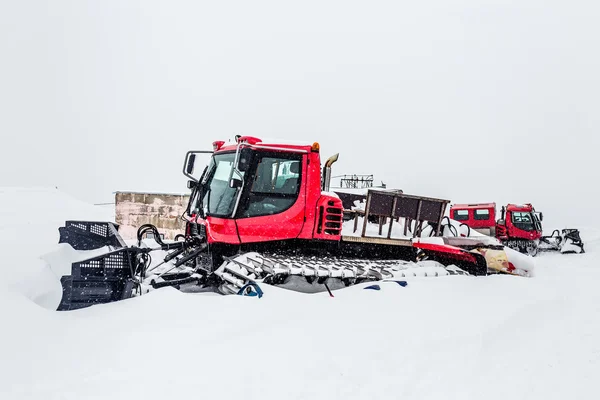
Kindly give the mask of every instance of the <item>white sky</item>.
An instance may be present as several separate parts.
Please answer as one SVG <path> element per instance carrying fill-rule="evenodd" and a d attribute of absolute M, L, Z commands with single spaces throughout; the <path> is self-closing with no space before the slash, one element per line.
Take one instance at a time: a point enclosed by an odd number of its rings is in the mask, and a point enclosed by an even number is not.
<path fill-rule="evenodd" d="M 23 1 L 0 0 L 0 186 L 53 186 L 91 202 L 110 202 L 115 190 L 187 191 L 181 169 L 187 149 L 210 149 L 212 141 L 240 134 L 320 141 L 324 158 L 339 151 L 340 157 L 333 174 L 367 173 L 408 193 L 448 198 L 454 202 L 533 202 L 549 221 L 564 225 L 600 224 L 600 217 L 593 213 L 598 200 L 600 104 L 600 3 L 593 1 L 493 1 L 489 0 L 429 1 L 187 1 Z"/>

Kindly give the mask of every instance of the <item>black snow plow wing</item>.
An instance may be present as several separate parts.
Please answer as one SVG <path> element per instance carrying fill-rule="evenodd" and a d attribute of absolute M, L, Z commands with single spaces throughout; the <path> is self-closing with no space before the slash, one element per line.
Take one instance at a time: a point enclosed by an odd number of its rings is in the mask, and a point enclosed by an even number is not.
<path fill-rule="evenodd" d="M 131 297 L 135 285 L 133 268 L 136 252 L 128 248 L 122 248 L 109 253 L 82 261 L 73 263 L 71 275 L 61 277 L 61 284 L 64 292 L 58 310 L 70 310 L 82 308 L 95 304 L 107 303 Z"/>
<path fill-rule="evenodd" d="M 59 228 L 60 237 L 58 242 L 69 244 L 73 249 L 86 251 L 107 248 L 107 252 L 96 256 L 71 263 L 71 274 L 61 277 L 63 295 L 57 311 L 72 310 L 99 304 L 108 303 L 129 298 L 140 292 L 151 261 L 150 252 L 158 250 L 171 251 L 164 259 L 163 263 L 181 257 L 175 264 L 177 266 L 197 256 L 203 249 L 202 244 L 193 239 L 171 243 L 163 243 L 155 227 L 151 225 L 145 225 L 138 229 L 138 246 L 128 247 L 118 232 L 119 226 L 111 222 L 67 221 L 64 227 Z M 172 286 L 200 280 L 201 276 L 193 276 L 189 273 L 179 271 L 175 274 L 163 273 L 159 279 L 154 279 L 150 283 L 153 287 Z M 141 239 L 147 231 L 154 231 L 156 240 L 160 247 L 156 248 L 140 247 Z"/>
<path fill-rule="evenodd" d="M 61 277 L 63 295 L 57 310 L 71 310 L 85 307 L 95 304 L 106 303 L 131 297 L 134 286 L 135 260 L 138 253 L 136 249 L 128 248 L 118 232 L 118 225 L 108 222 L 82 221 L 66 221 L 65 226 L 59 228 L 59 243 L 69 244 L 73 249 L 87 251 L 106 247 L 115 249 L 104 254 L 81 261 L 73 262 L 71 268 L 71 274 Z"/>
<path fill-rule="evenodd" d="M 538 250 L 541 251 L 558 251 L 564 254 L 574 254 L 585 253 L 584 246 L 578 229 L 562 229 L 562 231 L 554 230 L 550 236 L 542 236 L 539 241 Z"/>

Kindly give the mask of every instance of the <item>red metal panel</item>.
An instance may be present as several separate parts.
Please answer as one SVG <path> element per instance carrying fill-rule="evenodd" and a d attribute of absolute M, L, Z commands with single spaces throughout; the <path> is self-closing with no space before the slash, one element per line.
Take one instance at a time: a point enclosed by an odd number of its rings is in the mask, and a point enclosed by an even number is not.
<path fill-rule="evenodd" d="M 491 228 L 495 226 L 495 203 L 483 203 L 481 204 L 470 204 L 466 205 L 462 204 L 456 204 L 451 206 L 450 211 L 450 218 L 455 219 L 460 222 L 465 224 L 472 228 L 476 229 L 481 228 Z M 468 212 L 468 219 L 464 220 L 460 220 L 455 218 L 455 211 L 459 210 L 463 210 Z M 490 213 L 488 219 L 477 219 L 475 214 L 476 210 L 486 210 Z"/>

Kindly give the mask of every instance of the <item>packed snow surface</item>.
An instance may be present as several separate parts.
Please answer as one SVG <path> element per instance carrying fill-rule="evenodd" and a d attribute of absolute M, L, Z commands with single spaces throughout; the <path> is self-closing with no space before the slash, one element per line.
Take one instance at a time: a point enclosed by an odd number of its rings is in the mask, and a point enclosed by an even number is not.
<path fill-rule="evenodd" d="M 39 255 L 67 250 L 57 245 L 59 228 L 67 218 L 100 219 L 102 211 L 53 189 L 0 189 L 2 261 L 0 280 L 0 399 L 175 399 L 186 398 L 265 399 L 544 399 L 600 399 L 597 377 L 600 366 L 600 264 L 600 229 L 580 228 L 587 252 L 580 255 L 543 254 L 536 258 L 536 276 L 529 278 L 502 275 L 482 277 L 456 276 L 406 278 L 406 288 L 392 282 L 380 282 L 381 290 L 366 290 L 363 284 L 328 293 L 303 294 L 262 284 L 263 298 L 182 293 L 167 287 L 133 299 L 70 312 L 56 312 L 50 307 L 56 299 L 44 298 L 49 286 L 58 284 L 60 271 L 50 270 Z"/>

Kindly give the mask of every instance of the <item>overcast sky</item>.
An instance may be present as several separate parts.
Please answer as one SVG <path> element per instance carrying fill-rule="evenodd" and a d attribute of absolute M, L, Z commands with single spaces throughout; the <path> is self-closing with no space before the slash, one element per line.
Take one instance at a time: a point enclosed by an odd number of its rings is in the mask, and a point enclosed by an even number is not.
<path fill-rule="evenodd" d="M 376 180 L 409 193 L 450 199 L 454 202 L 533 202 L 549 221 L 576 226 L 600 220 L 592 211 L 598 202 L 600 106 L 600 4 L 596 1 L 502 1 L 498 0 L 422 1 L 161 1 L 51 1 L 0 0 L 0 186 L 55 186 L 84 200 L 97 203 L 113 200 L 113 191 L 142 190 L 185 192 L 185 181 L 180 169 L 187 149 L 210 149 L 212 141 L 240 134 L 321 142 L 323 157 L 340 152 L 333 174 L 373 173 Z"/>

